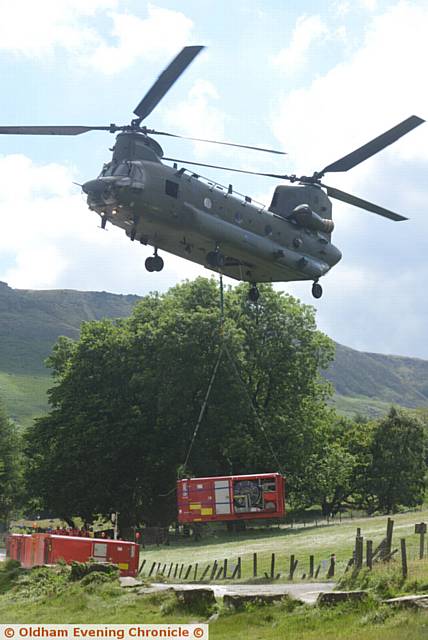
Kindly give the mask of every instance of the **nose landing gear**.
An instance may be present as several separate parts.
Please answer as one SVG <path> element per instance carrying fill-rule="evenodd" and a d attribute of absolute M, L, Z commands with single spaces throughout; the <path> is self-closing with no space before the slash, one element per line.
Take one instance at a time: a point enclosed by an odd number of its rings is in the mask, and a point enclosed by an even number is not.
<path fill-rule="evenodd" d="M 321 285 L 316 281 L 315 281 L 312 286 L 312 293 L 313 297 L 317 299 L 321 298 L 323 291 Z"/>
<path fill-rule="evenodd" d="M 157 248 L 155 248 L 154 255 L 149 257 L 145 260 L 145 267 L 147 271 L 152 272 L 159 272 L 163 269 L 164 265 L 164 261 L 163 261 L 162 257 L 159 256 L 157 252 Z"/>

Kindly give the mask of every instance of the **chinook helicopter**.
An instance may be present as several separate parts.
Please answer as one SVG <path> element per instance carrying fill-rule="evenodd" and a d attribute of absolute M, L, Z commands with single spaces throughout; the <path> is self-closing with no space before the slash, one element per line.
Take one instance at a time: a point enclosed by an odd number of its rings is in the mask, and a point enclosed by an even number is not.
<path fill-rule="evenodd" d="M 161 271 L 165 263 L 158 250 L 166 251 L 235 279 L 250 282 L 249 299 L 255 303 L 259 296 L 257 282 L 313 281 L 312 295 L 319 299 L 323 292 L 318 280 L 342 259 L 340 250 L 332 244 L 331 237 L 334 227 L 330 197 L 396 221 L 406 220 L 403 216 L 320 182 L 326 173 L 347 171 L 385 148 L 425 121 L 414 115 L 369 142 L 310 176 L 285 175 L 255 172 L 164 157 L 163 149 L 152 136 L 167 136 L 280 154 L 284 152 L 246 145 L 187 137 L 150 129 L 142 124 L 180 76 L 204 47 L 188 46 L 181 51 L 162 73 L 134 110 L 136 117 L 129 125 L 85 126 L 1 126 L 0 134 L 57 135 L 76 135 L 95 130 L 118 132 L 111 161 L 105 164 L 99 176 L 82 185 L 89 208 L 100 215 L 102 229 L 108 222 L 123 229 L 129 238 L 154 247 L 154 255 L 146 259 L 145 265 L 148 272 Z M 268 208 L 233 190 L 232 185 L 225 187 L 184 167 L 179 168 L 178 163 L 207 167 L 285 180 L 291 184 L 277 186 Z M 165 161 L 174 162 L 171 167 Z"/>

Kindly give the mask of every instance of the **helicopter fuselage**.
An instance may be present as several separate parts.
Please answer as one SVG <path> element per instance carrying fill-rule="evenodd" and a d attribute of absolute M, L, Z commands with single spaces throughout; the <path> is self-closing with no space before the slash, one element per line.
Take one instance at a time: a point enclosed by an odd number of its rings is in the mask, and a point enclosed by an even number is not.
<path fill-rule="evenodd" d="M 161 161 L 162 150 L 157 143 L 147 136 L 128 132 L 119 134 L 111 163 L 105 165 L 99 177 L 82 186 L 88 195 L 88 206 L 106 220 L 123 229 L 130 238 L 197 263 L 238 280 L 253 282 L 265 282 L 303 280 L 317 280 L 341 259 L 341 253 L 330 241 L 332 227 L 330 200 L 318 185 L 297 185 L 277 187 L 270 209 L 215 182 L 207 180 L 184 168 L 170 167 Z M 225 256 L 221 267 L 210 263 L 209 256 L 216 251 Z M 299 205 L 306 205 L 304 212 L 299 210 Z"/>

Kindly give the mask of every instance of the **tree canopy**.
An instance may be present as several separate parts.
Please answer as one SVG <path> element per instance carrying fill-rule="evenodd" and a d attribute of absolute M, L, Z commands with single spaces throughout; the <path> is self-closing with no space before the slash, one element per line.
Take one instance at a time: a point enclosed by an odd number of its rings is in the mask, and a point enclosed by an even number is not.
<path fill-rule="evenodd" d="M 0 520 L 7 521 L 12 513 L 20 504 L 22 497 L 22 464 L 21 445 L 19 436 L 16 427 L 12 421 L 7 418 L 4 407 L 0 404 Z"/>
<path fill-rule="evenodd" d="M 286 472 L 290 491 L 304 474 L 307 459 L 318 451 L 332 413 L 325 403 L 331 388 L 319 375 L 319 369 L 327 366 L 334 354 L 333 342 L 316 329 L 313 307 L 301 304 L 290 296 L 277 293 L 268 284 L 261 287 L 261 297 L 257 306 L 247 301 L 247 287 L 241 285 L 225 293 L 225 321 L 221 331 L 219 320 L 219 289 L 215 281 L 201 278 L 175 287 L 163 295 L 150 294 L 140 302 L 129 319 L 83 323 L 79 341 L 60 338 L 49 360 L 54 376 L 54 385 L 50 391 L 51 410 L 48 416 L 38 419 L 27 437 L 27 449 L 32 452 L 28 470 L 28 484 L 45 506 L 62 515 L 80 515 L 88 520 L 98 513 L 121 512 L 122 523 L 170 522 L 175 514 L 174 490 L 178 467 L 184 462 L 207 387 L 221 344 L 228 350 L 221 360 L 206 412 L 193 448 L 187 471 L 195 475 L 210 475 L 277 470 L 278 465 Z"/>

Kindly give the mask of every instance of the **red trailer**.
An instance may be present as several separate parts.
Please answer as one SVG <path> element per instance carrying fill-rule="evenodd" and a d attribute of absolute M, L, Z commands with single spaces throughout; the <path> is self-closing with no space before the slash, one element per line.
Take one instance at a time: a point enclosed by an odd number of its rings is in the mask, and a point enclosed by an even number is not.
<path fill-rule="evenodd" d="M 280 473 L 266 473 L 249 475 L 196 478 L 184 479 L 177 482 L 178 522 L 183 523 L 248 520 L 257 519 L 279 518 L 285 516 L 285 479 Z"/>
<path fill-rule="evenodd" d="M 100 562 L 110 562 L 119 566 L 121 576 L 137 576 L 139 561 L 139 545 L 133 542 L 100 538 L 92 538 L 56 535 L 45 533 L 30 535 L 14 534 L 9 535 L 7 541 L 7 553 L 8 557 L 19 560 L 23 567 L 30 568 L 31 567 L 57 563 L 60 559 L 69 564 L 74 561 L 84 562 L 90 559 Z"/>

